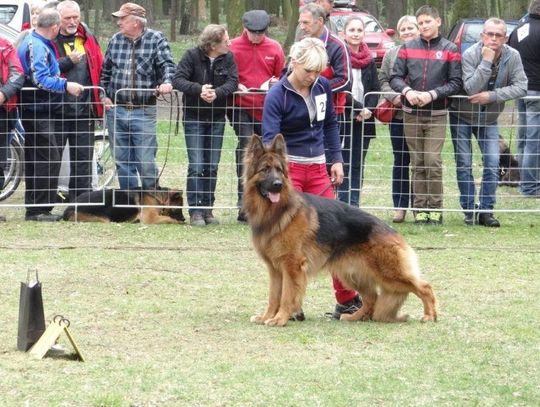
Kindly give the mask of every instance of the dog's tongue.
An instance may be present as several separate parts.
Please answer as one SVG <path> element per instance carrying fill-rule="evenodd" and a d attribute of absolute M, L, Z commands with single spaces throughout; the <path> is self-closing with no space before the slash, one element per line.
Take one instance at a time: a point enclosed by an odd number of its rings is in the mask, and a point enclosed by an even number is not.
<path fill-rule="evenodd" d="M 268 196 L 269 200 L 273 203 L 278 203 L 280 199 L 280 194 L 278 193 L 268 192 Z"/>

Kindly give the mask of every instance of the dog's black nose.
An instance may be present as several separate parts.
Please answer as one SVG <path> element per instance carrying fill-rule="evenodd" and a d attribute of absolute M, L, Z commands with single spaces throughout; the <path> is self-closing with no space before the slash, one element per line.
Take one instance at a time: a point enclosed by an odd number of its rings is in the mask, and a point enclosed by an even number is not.
<path fill-rule="evenodd" d="M 274 180 L 272 183 L 272 189 L 275 191 L 280 191 L 283 185 L 283 182 L 280 180 Z"/>

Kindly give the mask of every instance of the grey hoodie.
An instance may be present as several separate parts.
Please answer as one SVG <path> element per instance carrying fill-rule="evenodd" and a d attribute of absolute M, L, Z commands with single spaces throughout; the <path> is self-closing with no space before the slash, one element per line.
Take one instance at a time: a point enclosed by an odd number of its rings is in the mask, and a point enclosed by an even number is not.
<path fill-rule="evenodd" d="M 493 90 L 489 91 L 491 102 L 483 106 L 469 103 L 467 99 L 462 97 L 454 97 L 451 103 L 451 110 L 459 112 L 459 117 L 466 122 L 472 124 L 485 125 L 494 123 L 504 108 L 505 101 L 525 96 L 527 92 L 527 78 L 525 74 L 519 53 L 505 44 L 500 57 L 499 69 Z M 478 42 L 465 51 L 462 57 L 462 70 L 463 88 L 466 95 L 470 96 L 487 90 L 492 71 L 492 64 L 487 61 L 483 60 L 481 52 L 483 46 L 483 42 Z"/>

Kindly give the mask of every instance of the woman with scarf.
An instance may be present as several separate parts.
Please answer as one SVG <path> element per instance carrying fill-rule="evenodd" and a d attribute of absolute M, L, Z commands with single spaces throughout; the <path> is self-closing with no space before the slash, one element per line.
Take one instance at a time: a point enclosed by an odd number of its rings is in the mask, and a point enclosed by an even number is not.
<path fill-rule="evenodd" d="M 346 117 L 351 119 L 345 122 L 343 152 L 345 180 L 339 189 L 339 199 L 354 206 L 359 206 L 360 190 L 363 177 L 363 169 L 366 156 L 371 139 L 375 137 L 375 122 L 370 111 L 376 107 L 378 100 L 378 94 L 369 94 L 364 101 L 364 96 L 371 92 L 379 92 L 380 88 L 375 61 L 373 60 L 371 52 L 364 40 L 365 28 L 363 20 L 358 16 L 351 16 L 344 24 L 344 39 L 350 54 L 352 70 L 352 89 L 346 105 L 353 108 L 350 112 L 346 112 Z"/>

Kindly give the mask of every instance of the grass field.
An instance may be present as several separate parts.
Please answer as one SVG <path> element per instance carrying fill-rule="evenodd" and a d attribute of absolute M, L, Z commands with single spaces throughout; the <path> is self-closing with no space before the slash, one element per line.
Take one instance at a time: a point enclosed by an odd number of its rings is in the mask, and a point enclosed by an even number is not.
<path fill-rule="evenodd" d="M 100 225 L 86 224 L 36 224 L 15 220 L 2 225 L 1 252 L 3 277 L 0 281 L 0 405 L 61 406 L 257 406 L 442 405 L 537 405 L 540 394 L 539 382 L 540 350 L 539 215 L 499 216 L 504 226 L 497 230 L 463 226 L 459 215 L 450 213 L 443 227 L 399 225 L 401 231 L 418 253 L 424 274 L 433 283 L 441 308 L 437 324 L 420 324 L 421 304 L 417 297 L 410 297 L 403 309 L 412 316 L 408 323 L 393 325 L 377 323 L 342 323 L 323 316 L 335 306 L 329 277 L 322 275 L 310 282 L 304 306 L 307 321 L 291 323 L 283 329 L 252 325 L 249 316 L 264 310 L 268 276 L 250 244 L 248 227 L 233 224 L 202 229 L 185 226 Z M 38 269 L 42 280 L 46 319 L 60 313 L 72 320 L 71 331 L 88 361 L 84 363 L 60 358 L 33 359 L 16 349 L 19 285 L 29 269 Z M 63 337 L 61 342 L 69 349 L 68 341 Z"/>

